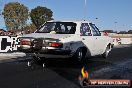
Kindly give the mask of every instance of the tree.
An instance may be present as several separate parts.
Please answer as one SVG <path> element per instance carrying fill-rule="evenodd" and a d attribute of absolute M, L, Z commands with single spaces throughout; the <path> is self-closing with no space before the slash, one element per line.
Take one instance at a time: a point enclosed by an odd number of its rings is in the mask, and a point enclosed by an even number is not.
<path fill-rule="evenodd" d="M 128 34 L 132 34 L 132 30 L 130 30 L 129 29 Z"/>
<path fill-rule="evenodd" d="M 104 30 L 103 32 L 111 33 L 115 32 L 112 30 Z"/>
<path fill-rule="evenodd" d="M 36 31 L 36 27 L 33 23 L 28 25 L 24 28 L 27 33 L 28 29 L 31 33 L 32 32 Z"/>
<path fill-rule="evenodd" d="M 37 6 L 37 7 L 31 10 L 30 16 L 32 21 L 38 29 L 43 23 L 45 23 L 47 21 L 54 19 L 52 18 L 53 14 L 53 12 L 49 9 L 45 7 Z"/>
<path fill-rule="evenodd" d="M 5 4 L 3 13 L 4 17 L 5 23 L 8 29 L 12 30 L 17 29 L 22 29 L 25 25 L 27 21 L 29 15 L 28 12 L 28 8 L 22 4 L 21 4 L 17 2 L 11 2 L 7 4 Z"/>
<path fill-rule="evenodd" d="M 125 31 L 122 31 L 118 32 L 118 34 L 127 34 L 127 32 Z"/>

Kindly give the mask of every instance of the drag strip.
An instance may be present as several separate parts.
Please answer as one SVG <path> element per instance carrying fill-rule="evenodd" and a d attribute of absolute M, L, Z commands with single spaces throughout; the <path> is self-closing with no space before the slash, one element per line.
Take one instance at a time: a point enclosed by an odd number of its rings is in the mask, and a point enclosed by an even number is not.
<path fill-rule="evenodd" d="M 24 59 L 27 57 L 23 57 L 14 58 L 16 60 L 11 61 L 3 62 L 0 63 L 0 88 L 80 88 L 78 81 L 78 76 L 80 75 L 82 66 L 83 67 L 84 65 L 88 71 L 90 75 L 90 79 L 126 79 L 130 79 L 132 80 L 131 76 L 132 72 L 131 65 L 132 67 L 132 46 L 130 45 L 129 44 L 126 48 L 126 45 L 124 45 L 113 49 L 110 53 L 108 59 L 103 59 L 103 58 L 99 56 L 95 57 L 91 57 L 86 63 L 82 65 L 69 59 L 64 60 L 62 59 L 52 59 L 46 62 L 45 66 L 47 67 L 43 68 L 41 65 L 41 64 L 36 65 L 35 64 L 33 68 L 27 66 L 27 60 Z M 22 59 L 20 60 L 19 58 L 20 58 Z"/>

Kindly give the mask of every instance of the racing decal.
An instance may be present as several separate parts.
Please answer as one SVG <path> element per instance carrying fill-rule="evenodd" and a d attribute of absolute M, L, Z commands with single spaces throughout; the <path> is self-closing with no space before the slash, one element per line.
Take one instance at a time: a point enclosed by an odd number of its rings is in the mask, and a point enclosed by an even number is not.
<path fill-rule="evenodd" d="M 89 23 L 82 23 L 80 29 L 81 36 L 91 36 L 91 33 L 90 28 L 88 24 Z"/>
<path fill-rule="evenodd" d="M 17 50 L 17 49 L 20 45 L 19 44 L 19 40 L 17 36 L 14 37 L 10 36 L 0 36 L 0 52 L 8 52 Z"/>

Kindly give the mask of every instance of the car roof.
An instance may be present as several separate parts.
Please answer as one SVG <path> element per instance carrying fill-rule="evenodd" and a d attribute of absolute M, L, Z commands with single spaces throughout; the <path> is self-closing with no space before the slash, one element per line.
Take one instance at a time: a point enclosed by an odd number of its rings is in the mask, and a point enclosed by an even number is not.
<path fill-rule="evenodd" d="M 72 20 L 66 21 L 62 20 L 64 21 L 62 21 L 50 20 L 52 21 L 46 21 L 49 22 L 68 22 L 81 23 L 85 23 L 83 22 L 89 23 L 93 23 L 85 20 L 75 21 Z"/>

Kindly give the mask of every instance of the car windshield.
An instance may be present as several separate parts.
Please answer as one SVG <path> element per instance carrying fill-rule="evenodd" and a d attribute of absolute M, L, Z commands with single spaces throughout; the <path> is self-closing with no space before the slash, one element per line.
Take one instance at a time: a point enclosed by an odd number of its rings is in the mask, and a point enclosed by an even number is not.
<path fill-rule="evenodd" d="M 76 28 L 76 23 L 70 22 L 48 22 L 46 23 L 35 32 L 38 33 L 48 33 L 55 32 L 57 34 L 75 34 Z"/>

